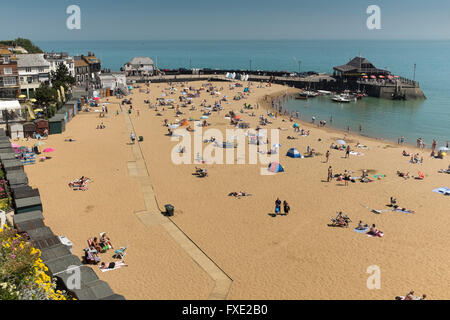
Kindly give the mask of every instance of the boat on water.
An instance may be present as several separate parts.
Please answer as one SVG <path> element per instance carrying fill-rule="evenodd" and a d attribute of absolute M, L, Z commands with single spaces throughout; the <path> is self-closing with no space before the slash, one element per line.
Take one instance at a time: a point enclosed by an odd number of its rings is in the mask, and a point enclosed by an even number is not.
<path fill-rule="evenodd" d="M 318 95 L 319 94 L 313 91 L 304 91 L 300 93 L 300 96 L 303 96 L 309 98 L 317 97 Z"/>
<path fill-rule="evenodd" d="M 331 95 L 332 93 L 331 91 L 321 90 L 317 90 L 318 93 L 322 95 Z"/>
<path fill-rule="evenodd" d="M 342 94 L 340 95 L 336 95 L 332 97 L 332 101 L 340 103 L 350 103 L 352 101 L 351 97 L 347 95 Z"/>
<path fill-rule="evenodd" d="M 306 96 L 299 95 L 294 98 L 297 100 L 306 100 L 309 98 Z"/>

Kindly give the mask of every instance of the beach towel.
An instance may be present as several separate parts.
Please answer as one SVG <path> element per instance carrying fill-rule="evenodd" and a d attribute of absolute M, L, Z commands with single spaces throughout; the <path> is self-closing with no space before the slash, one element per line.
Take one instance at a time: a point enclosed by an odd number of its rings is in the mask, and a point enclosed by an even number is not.
<path fill-rule="evenodd" d="M 369 227 L 362 229 L 355 228 L 354 231 L 358 233 L 362 234 L 366 233 L 369 229 Z"/>
<path fill-rule="evenodd" d="M 126 266 L 126 264 L 122 262 L 116 262 L 114 268 L 101 269 L 99 265 L 99 269 L 103 272 L 111 271 L 112 270 L 116 270 L 125 266 Z"/>
<path fill-rule="evenodd" d="M 382 232 L 378 232 L 377 234 L 373 234 L 367 233 L 365 234 L 369 237 L 380 237 L 380 238 L 384 236 L 384 233 Z"/>
<path fill-rule="evenodd" d="M 387 176 L 383 174 L 377 174 L 372 176 L 377 179 L 382 178 Z"/>
<path fill-rule="evenodd" d="M 413 212 L 410 210 L 406 210 L 406 211 L 399 209 L 394 209 L 396 210 L 392 210 L 392 211 L 404 213 L 408 214 L 412 214 Z"/>
<path fill-rule="evenodd" d="M 433 190 L 433 192 L 445 195 L 448 195 L 446 196 L 450 195 L 450 188 L 443 187 Z"/>

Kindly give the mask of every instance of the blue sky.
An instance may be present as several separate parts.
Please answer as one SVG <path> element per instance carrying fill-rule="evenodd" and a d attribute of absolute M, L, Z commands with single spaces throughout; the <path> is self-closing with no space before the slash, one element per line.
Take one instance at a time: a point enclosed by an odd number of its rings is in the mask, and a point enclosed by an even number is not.
<path fill-rule="evenodd" d="M 2 1 L 0 15 L 0 39 L 11 39 L 20 36 L 35 40 L 127 40 L 230 39 L 241 39 L 450 39 L 450 1 L 446 0 L 314 0 L 209 0 L 173 1 L 161 0 L 90 0 L 22 0 L 20 1 Z M 76 4 L 81 8 L 81 30 L 67 30 L 66 25 L 66 7 Z M 366 10 L 369 5 L 378 5 L 381 9 L 381 30 L 368 30 L 366 26 L 367 15 Z"/>

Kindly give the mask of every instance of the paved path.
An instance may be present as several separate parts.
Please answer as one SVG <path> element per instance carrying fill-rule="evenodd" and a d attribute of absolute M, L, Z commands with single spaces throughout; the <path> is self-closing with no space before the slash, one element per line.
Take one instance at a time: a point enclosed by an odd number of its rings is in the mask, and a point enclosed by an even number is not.
<path fill-rule="evenodd" d="M 156 225 L 161 225 L 184 250 L 214 281 L 215 285 L 208 298 L 211 300 L 226 300 L 232 284 L 232 279 L 212 260 L 177 226 L 175 222 L 168 217 L 163 216 L 159 208 L 142 151 L 138 141 L 131 147 L 136 161 L 127 163 L 129 174 L 138 178 L 140 182 L 146 208 L 144 212 L 136 212 L 137 217 L 147 226 Z M 123 112 L 127 127 L 129 132 L 135 132 L 134 127 L 128 112 Z"/>

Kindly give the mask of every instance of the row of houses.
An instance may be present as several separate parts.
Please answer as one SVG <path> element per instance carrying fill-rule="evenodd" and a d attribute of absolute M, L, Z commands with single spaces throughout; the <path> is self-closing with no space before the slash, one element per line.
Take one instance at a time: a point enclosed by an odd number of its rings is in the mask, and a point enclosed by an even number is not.
<path fill-rule="evenodd" d="M 55 72 L 60 64 L 65 64 L 71 76 L 75 77 L 77 86 L 88 88 L 96 88 L 100 87 L 97 76 L 101 73 L 101 61 L 93 53 L 89 52 L 87 56 L 83 55 L 71 57 L 66 53 L 50 53 L 28 54 L 14 54 L 6 47 L 0 47 L 0 99 L 16 99 L 20 95 L 24 95 L 28 98 L 33 98 L 36 90 L 43 83 L 50 84 L 50 75 L 52 71 Z"/>

